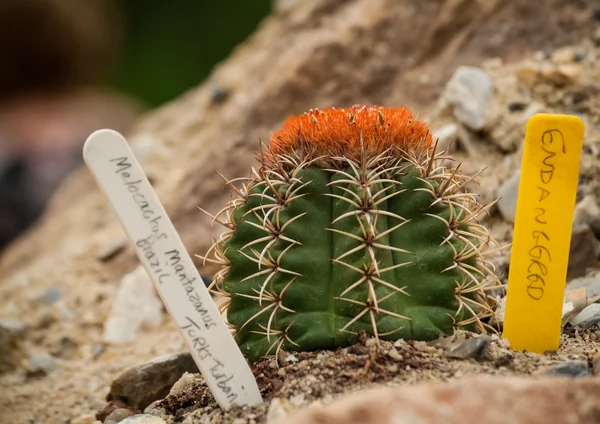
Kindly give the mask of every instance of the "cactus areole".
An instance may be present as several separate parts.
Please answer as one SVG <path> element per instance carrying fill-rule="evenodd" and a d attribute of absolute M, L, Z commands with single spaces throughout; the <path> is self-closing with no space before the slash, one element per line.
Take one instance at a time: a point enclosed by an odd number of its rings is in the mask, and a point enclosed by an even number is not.
<path fill-rule="evenodd" d="M 228 229 L 213 245 L 204 260 L 219 264 L 221 268 L 215 275 L 212 288 L 227 299 L 221 305 L 243 353 L 252 360 L 283 350 L 303 351 L 343 347 L 355 342 L 358 332 L 363 330 L 379 339 L 429 340 L 454 333 L 457 327 L 480 332 L 486 329 L 485 319 L 494 313 L 489 290 L 496 286 L 496 279 L 483 249 L 493 241 L 486 228 L 476 220 L 486 210 L 464 186 L 473 181 L 447 165 L 449 158 L 436 150 L 427 126 L 415 118 L 408 109 L 370 106 L 355 106 L 348 109 L 315 110 L 287 120 L 281 129 L 273 134 L 268 149 L 259 156 L 260 166 L 240 187 L 235 185 L 240 179 L 227 182 L 240 197 L 230 201 L 214 218 Z"/>

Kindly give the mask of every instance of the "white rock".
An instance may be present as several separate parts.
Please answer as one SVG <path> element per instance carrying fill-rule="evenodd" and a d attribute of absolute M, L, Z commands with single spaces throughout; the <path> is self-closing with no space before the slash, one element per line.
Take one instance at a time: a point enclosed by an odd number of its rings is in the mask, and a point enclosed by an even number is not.
<path fill-rule="evenodd" d="M 185 372 L 179 380 L 172 386 L 170 390 L 169 395 L 176 395 L 182 393 L 184 393 L 187 389 L 191 387 L 196 379 L 196 375 L 188 372 Z"/>
<path fill-rule="evenodd" d="M 502 184 L 498 191 L 498 195 L 499 199 L 498 204 L 498 209 L 505 220 L 511 222 L 515 221 L 520 178 L 520 171 L 518 171 Z"/>
<path fill-rule="evenodd" d="M 157 295 L 149 276 L 143 267 L 139 266 L 136 270 L 124 276 L 119 287 L 113 307 L 109 317 L 105 323 L 103 338 L 107 343 L 122 343 L 131 341 L 135 339 L 139 330 L 143 328 L 156 328 L 162 324 L 162 304 Z"/>
<path fill-rule="evenodd" d="M 277 398 L 272 398 L 267 415 L 267 424 L 285 417 L 290 414 L 294 408 L 287 399 Z"/>
<path fill-rule="evenodd" d="M 453 145 L 457 142 L 458 134 L 458 127 L 455 123 L 451 123 L 445 125 L 438 129 L 433 132 L 433 139 L 438 141 L 438 145 L 437 149 L 440 151 L 447 149 L 449 146 Z"/>
<path fill-rule="evenodd" d="M 492 83 L 490 78 L 486 72 L 481 69 L 476 67 L 462 66 L 457 69 L 447 84 L 441 99 L 451 106 L 456 119 L 471 129 L 477 131 L 483 129 L 485 124 L 485 117 L 488 106 L 492 97 Z"/>

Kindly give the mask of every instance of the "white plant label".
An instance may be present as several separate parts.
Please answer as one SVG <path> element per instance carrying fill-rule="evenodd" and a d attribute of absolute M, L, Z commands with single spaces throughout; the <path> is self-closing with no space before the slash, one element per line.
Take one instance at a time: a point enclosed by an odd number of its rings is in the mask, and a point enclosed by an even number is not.
<path fill-rule="evenodd" d="M 224 321 L 173 225 L 124 137 L 116 131 L 103 129 L 95 132 L 86 141 L 83 151 L 84 160 L 100 187 L 108 198 L 135 248 L 140 261 L 150 276 L 167 310 L 174 320 L 186 342 L 197 365 L 219 405 L 225 410 L 234 403 L 241 405 L 251 405 L 263 402 L 258 386 L 249 366 Z"/>

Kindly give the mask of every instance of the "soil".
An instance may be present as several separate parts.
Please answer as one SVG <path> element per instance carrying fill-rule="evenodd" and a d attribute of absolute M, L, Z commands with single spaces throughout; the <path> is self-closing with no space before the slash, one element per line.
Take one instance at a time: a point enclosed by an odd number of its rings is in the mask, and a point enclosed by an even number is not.
<path fill-rule="evenodd" d="M 255 407 L 235 407 L 228 411 L 222 411 L 217 405 L 199 374 L 184 391 L 173 393 L 155 405 L 166 422 L 180 422 L 185 420 L 186 424 L 209 422 L 231 422 L 238 418 L 250 423 L 266 422 L 269 406 L 273 399 L 289 412 L 295 408 L 317 403 L 329 403 L 340 396 L 378 386 L 394 386 L 434 381 L 451 381 L 480 374 L 504 376 L 519 375 L 542 376 L 556 365 L 568 361 L 582 361 L 587 362 L 591 372 L 600 372 L 592 369 L 592 359 L 600 350 L 600 330 L 579 332 L 571 327 L 562 335 L 560 351 L 544 354 L 537 354 L 513 351 L 507 347 L 506 341 L 494 336 L 492 341 L 478 357 L 465 360 L 452 358 L 447 349 L 451 345 L 474 335 L 467 333 L 459 333 L 454 336 L 427 343 L 410 341 L 382 342 L 377 346 L 375 339 L 363 339 L 362 343 L 334 351 L 322 351 L 284 354 L 277 360 L 273 358 L 261 360 L 252 366 L 265 403 Z"/>

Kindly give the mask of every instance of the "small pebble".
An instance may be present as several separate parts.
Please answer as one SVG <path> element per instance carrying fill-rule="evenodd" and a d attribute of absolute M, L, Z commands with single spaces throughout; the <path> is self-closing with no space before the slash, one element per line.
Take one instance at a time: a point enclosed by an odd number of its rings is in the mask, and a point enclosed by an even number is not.
<path fill-rule="evenodd" d="M 305 399 L 305 395 L 302 393 L 298 394 L 293 396 L 289 399 L 291 403 L 295 406 L 299 406 L 303 405 L 306 401 Z"/>
<path fill-rule="evenodd" d="M 397 361 L 401 361 L 403 358 L 403 356 L 394 348 L 393 348 L 389 350 L 388 355 L 393 359 Z"/>
<path fill-rule="evenodd" d="M 164 420 L 158 417 L 152 415 L 144 414 L 138 414 L 129 417 L 119 423 L 122 424 L 167 424 Z"/>
<path fill-rule="evenodd" d="M 567 376 L 577 378 L 582 377 L 586 377 L 590 375 L 588 366 L 586 362 L 580 361 L 566 361 L 568 362 L 561 363 L 549 369 L 544 372 L 545 375 L 558 376 Z"/>
<path fill-rule="evenodd" d="M 94 359 L 96 359 L 100 357 L 106 350 L 106 346 L 103 344 L 97 343 L 93 345 L 92 350 L 92 354 Z"/>
<path fill-rule="evenodd" d="M 46 303 L 50 304 L 54 303 L 59 300 L 64 296 L 64 294 L 63 290 L 57 287 L 49 287 L 42 296 L 41 299 Z"/>
<path fill-rule="evenodd" d="M 93 424 L 96 422 L 95 415 L 96 414 L 84 414 L 70 421 L 70 424 Z"/>
<path fill-rule="evenodd" d="M 35 356 L 29 359 L 27 368 L 29 369 L 27 373 L 29 377 L 36 376 L 47 375 L 55 368 L 56 364 L 54 359 L 51 355 L 47 354 L 40 354 L 42 355 Z"/>
<path fill-rule="evenodd" d="M 478 360 L 481 359 L 485 350 L 492 340 L 490 336 L 480 336 L 469 339 L 462 342 L 459 342 L 450 347 L 448 354 L 448 358 L 463 359 L 461 360 L 474 359 Z"/>
<path fill-rule="evenodd" d="M 111 420 L 116 422 L 119 423 L 125 419 L 125 418 L 133 416 L 134 414 L 133 412 L 127 409 L 123 408 L 118 408 L 114 410 L 106 417 L 107 421 Z"/>

